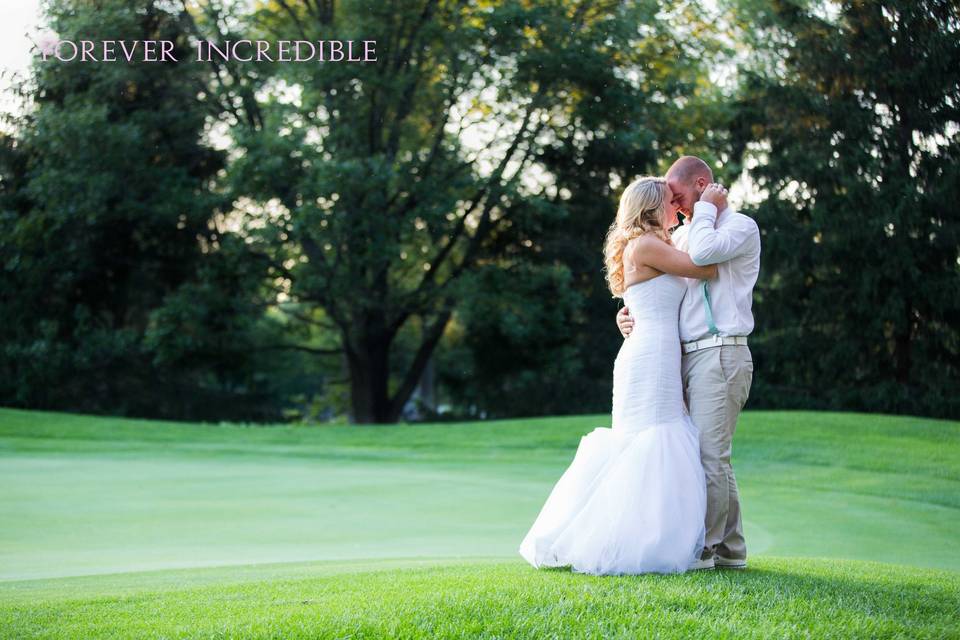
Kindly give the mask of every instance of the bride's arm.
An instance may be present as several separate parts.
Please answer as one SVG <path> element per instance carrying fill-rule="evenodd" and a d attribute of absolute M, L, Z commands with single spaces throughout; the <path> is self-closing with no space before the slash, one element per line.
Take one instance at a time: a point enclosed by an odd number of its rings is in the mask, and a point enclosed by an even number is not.
<path fill-rule="evenodd" d="M 685 277 L 701 279 L 714 279 L 717 275 L 717 264 L 701 266 L 695 264 L 687 253 L 678 250 L 660 239 L 648 235 L 638 239 L 632 253 L 634 264 L 643 264 L 659 271 Z"/>

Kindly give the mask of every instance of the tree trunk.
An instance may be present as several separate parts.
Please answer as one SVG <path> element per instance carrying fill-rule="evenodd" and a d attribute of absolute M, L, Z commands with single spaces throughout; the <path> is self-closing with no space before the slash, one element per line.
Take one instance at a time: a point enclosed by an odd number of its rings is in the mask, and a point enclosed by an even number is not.
<path fill-rule="evenodd" d="M 374 423 L 397 423 L 405 405 L 424 376 L 424 372 L 451 316 L 451 311 L 445 310 L 426 328 L 420 345 L 393 398 L 389 394 L 389 349 L 395 334 L 389 330 L 382 313 L 368 316 L 362 324 L 366 332 L 352 341 L 345 337 L 343 341 L 349 369 L 351 389 L 351 423 L 357 424 Z"/>
<path fill-rule="evenodd" d="M 427 364 L 420 382 L 420 397 L 423 403 L 433 411 L 436 411 L 435 384 L 435 372 L 434 359 L 432 355 Z"/>
<path fill-rule="evenodd" d="M 895 377 L 897 382 L 904 385 L 909 384 L 912 365 L 912 340 L 913 336 L 912 325 L 912 304 L 907 300 L 907 312 L 906 325 L 903 330 L 895 336 L 895 350 L 894 354 L 895 370 Z"/>
<path fill-rule="evenodd" d="M 389 345 L 375 344 L 362 344 L 359 353 L 348 353 L 351 390 L 351 412 L 350 421 L 355 424 L 388 423 L 396 421 L 396 417 L 392 416 L 390 399 L 388 395 L 389 363 L 388 353 Z"/>

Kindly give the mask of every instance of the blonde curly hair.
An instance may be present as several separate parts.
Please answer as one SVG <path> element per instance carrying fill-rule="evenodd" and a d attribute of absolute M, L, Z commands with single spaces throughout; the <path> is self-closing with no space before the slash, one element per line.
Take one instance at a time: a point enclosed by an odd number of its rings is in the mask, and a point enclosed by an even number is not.
<path fill-rule="evenodd" d="M 663 226 L 667 188 L 665 179 L 661 177 L 645 176 L 632 181 L 621 194 L 617 214 L 607 233 L 604 246 L 605 278 L 613 298 L 622 297 L 624 290 L 624 276 L 623 255 L 625 247 L 631 239 L 652 233 L 669 244 L 671 243 L 668 229 Z"/>

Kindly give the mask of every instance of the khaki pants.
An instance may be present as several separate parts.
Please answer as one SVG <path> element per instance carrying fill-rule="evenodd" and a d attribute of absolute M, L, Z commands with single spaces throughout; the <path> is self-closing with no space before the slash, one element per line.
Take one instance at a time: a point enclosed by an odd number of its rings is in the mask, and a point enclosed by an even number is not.
<path fill-rule="evenodd" d="M 724 345 L 699 350 L 682 356 L 682 375 L 685 399 L 693 421 L 700 431 L 701 458 L 707 482 L 707 498 L 705 547 L 701 557 L 705 559 L 715 554 L 729 558 L 746 559 L 746 549 L 742 528 L 738 489 L 731 463 L 732 441 L 739 415 L 749 395 L 753 373 L 752 355 L 747 345 Z"/>

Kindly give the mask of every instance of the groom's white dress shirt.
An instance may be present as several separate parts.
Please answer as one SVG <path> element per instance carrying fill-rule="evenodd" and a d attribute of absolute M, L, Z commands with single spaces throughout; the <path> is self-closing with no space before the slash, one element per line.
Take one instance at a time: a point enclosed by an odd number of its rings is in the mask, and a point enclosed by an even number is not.
<path fill-rule="evenodd" d="M 755 220 L 728 207 L 721 213 L 717 223 L 717 207 L 708 202 L 698 201 L 694 206 L 694 215 L 673 233 L 672 241 L 677 249 L 687 252 L 694 263 L 702 266 L 718 262 L 718 278 L 708 281 L 711 308 L 715 325 L 721 336 L 748 336 L 754 328 L 752 309 L 752 291 L 758 277 L 760 265 L 760 232 Z M 700 279 L 688 279 L 686 293 L 681 304 L 679 331 L 682 343 L 710 337 Z"/>

